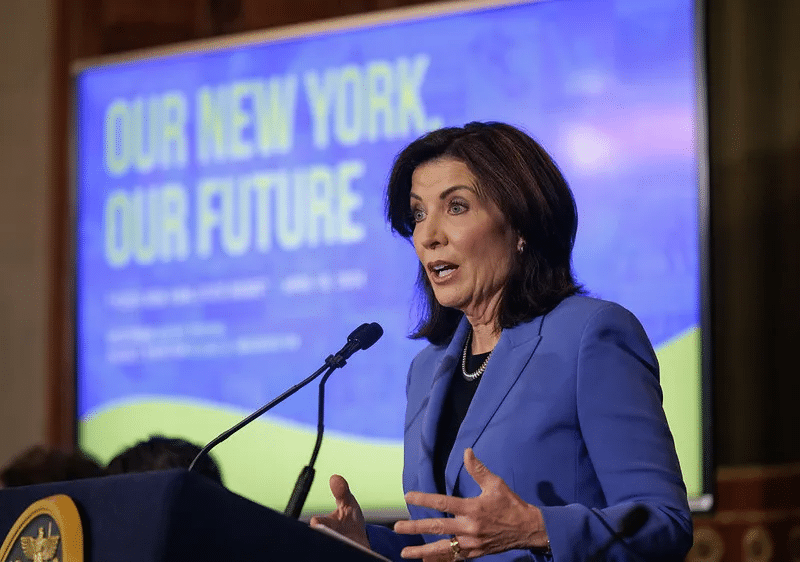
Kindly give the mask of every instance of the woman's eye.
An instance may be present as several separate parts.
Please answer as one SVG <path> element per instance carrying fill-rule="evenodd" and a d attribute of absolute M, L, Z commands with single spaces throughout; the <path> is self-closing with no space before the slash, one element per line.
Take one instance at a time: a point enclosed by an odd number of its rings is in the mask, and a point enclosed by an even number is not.
<path fill-rule="evenodd" d="M 425 217 L 425 212 L 420 209 L 413 209 L 411 213 L 414 222 L 418 222 L 422 221 Z"/>
<path fill-rule="evenodd" d="M 453 201 L 450 205 L 450 211 L 454 214 L 460 214 L 466 211 L 467 207 L 465 203 L 458 201 Z"/>

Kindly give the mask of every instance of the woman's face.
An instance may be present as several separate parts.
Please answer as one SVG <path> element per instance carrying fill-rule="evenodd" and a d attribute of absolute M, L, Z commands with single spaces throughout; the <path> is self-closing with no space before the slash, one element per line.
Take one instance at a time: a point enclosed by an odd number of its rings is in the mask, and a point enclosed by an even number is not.
<path fill-rule="evenodd" d="M 476 179 L 464 163 L 453 158 L 442 158 L 419 165 L 413 173 L 410 197 L 411 211 L 415 222 L 413 240 L 416 252 L 432 286 L 437 301 L 444 306 L 459 309 L 472 319 L 487 321 L 496 320 L 502 290 L 509 275 L 519 239 L 494 203 L 478 196 Z"/>

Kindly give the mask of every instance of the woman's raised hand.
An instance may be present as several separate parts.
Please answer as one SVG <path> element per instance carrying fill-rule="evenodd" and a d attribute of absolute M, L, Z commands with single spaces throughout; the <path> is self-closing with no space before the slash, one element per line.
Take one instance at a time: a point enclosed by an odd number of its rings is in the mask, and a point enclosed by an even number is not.
<path fill-rule="evenodd" d="M 470 498 L 459 498 L 445 495 L 416 492 L 408 492 L 405 497 L 407 503 L 426 507 L 453 514 L 454 518 L 437 518 L 402 521 L 396 523 L 394 529 L 397 533 L 410 534 L 433 534 L 450 535 L 451 539 L 442 540 L 419 546 L 405 547 L 402 552 L 403 558 L 432 559 L 465 559 L 515 549 L 548 548 L 548 540 L 543 518 L 540 509 L 522 500 L 501 478 L 489 471 L 487 467 L 475 457 L 472 449 L 465 449 L 464 464 L 467 471 L 481 488 L 481 495 Z"/>
<path fill-rule="evenodd" d="M 332 475 L 329 482 L 330 488 L 336 502 L 336 509 L 326 516 L 316 516 L 311 518 L 310 526 L 324 525 L 364 546 L 369 550 L 370 546 L 366 531 L 365 522 L 361 508 L 350 490 L 347 482 L 342 476 Z"/>

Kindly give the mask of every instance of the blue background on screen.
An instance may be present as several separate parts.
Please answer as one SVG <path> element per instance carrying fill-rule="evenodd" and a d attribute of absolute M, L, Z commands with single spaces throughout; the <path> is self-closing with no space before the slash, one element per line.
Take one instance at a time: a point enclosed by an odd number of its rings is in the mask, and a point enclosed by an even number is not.
<path fill-rule="evenodd" d="M 175 396 L 253 410 L 313 372 L 361 322 L 380 322 L 386 334 L 373 348 L 354 356 L 327 386 L 326 426 L 366 438 L 401 439 L 407 365 L 423 343 L 406 339 L 416 320 L 412 296 L 417 267 L 411 245 L 390 233 L 383 219 L 383 191 L 394 154 L 430 128 L 493 119 L 519 125 L 541 142 L 559 164 L 575 194 L 580 218 L 574 260 L 577 277 L 593 295 L 622 303 L 639 317 L 656 347 L 699 323 L 694 57 L 691 7 L 671 1 L 551 1 L 241 46 L 98 67 L 84 71 L 77 80 L 77 186 L 79 418 L 134 395 Z M 274 409 L 275 416 L 308 425 L 316 424 L 315 389 Z M 218 113 L 200 135 L 202 100 Z M 308 99 L 328 100 L 326 119 L 316 116 Z M 139 152 L 134 150 L 138 116 L 144 132 Z M 163 144 L 164 123 L 180 124 Z M 215 145 L 225 126 L 237 130 Z M 272 119 L 273 110 L 287 117 L 282 123 Z M 141 229 L 138 255 L 132 243 Z M 225 111 L 224 99 L 237 101 Z"/>

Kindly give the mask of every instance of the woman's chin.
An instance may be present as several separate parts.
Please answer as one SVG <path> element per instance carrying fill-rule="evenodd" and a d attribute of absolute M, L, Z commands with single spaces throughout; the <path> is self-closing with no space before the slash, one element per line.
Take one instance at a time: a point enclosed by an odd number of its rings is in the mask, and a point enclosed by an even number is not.
<path fill-rule="evenodd" d="M 434 288 L 434 294 L 439 305 L 444 307 L 457 309 L 463 312 L 463 309 L 465 305 L 465 299 L 459 297 L 451 291 L 436 291 Z"/>

